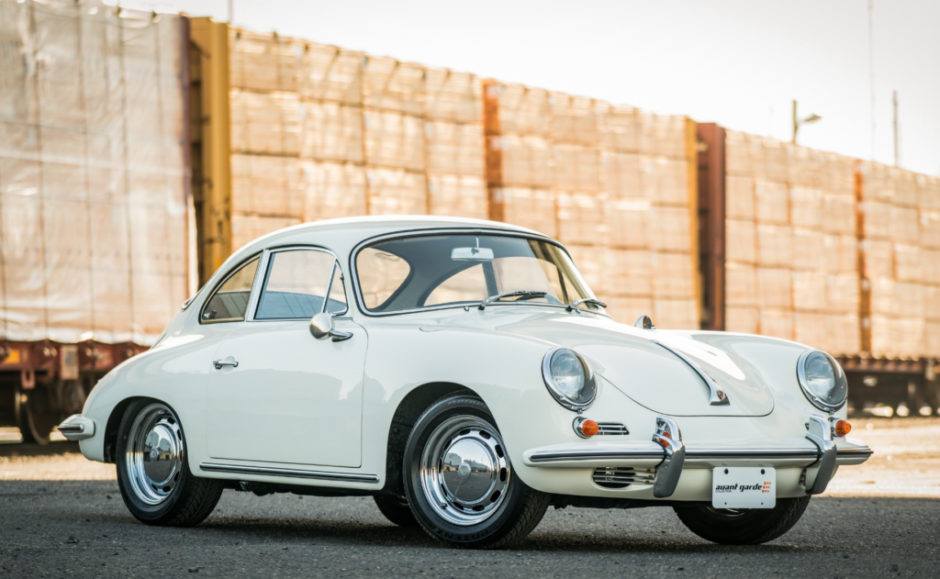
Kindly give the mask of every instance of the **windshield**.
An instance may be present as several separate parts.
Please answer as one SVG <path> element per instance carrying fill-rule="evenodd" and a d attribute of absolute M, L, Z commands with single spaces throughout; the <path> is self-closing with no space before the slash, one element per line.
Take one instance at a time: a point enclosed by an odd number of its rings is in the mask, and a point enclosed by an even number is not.
<path fill-rule="evenodd" d="M 356 273 L 365 308 L 370 312 L 387 313 L 430 307 L 476 304 L 492 296 L 517 291 L 544 292 L 544 295 L 505 296 L 503 303 L 514 301 L 527 304 L 546 304 L 565 305 L 576 300 L 594 297 L 565 251 L 558 246 L 542 240 L 496 235 L 446 234 L 400 238 L 376 243 L 361 250 L 356 257 Z M 582 309 L 601 310 L 594 302 L 578 305 Z"/>

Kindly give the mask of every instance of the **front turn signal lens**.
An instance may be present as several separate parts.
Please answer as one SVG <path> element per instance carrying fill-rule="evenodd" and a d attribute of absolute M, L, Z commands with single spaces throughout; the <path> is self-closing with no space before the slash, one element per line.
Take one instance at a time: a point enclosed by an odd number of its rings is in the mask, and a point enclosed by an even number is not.
<path fill-rule="evenodd" d="M 851 424 L 847 420 L 839 420 L 835 421 L 832 428 L 834 436 L 839 437 L 843 437 L 850 433 L 852 428 Z"/>
<path fill-rule="evenodd" d="M 591 437 L 599 433 L 599 427 L 597 422 L 592 420 L 584 420 L 581 425 L 581 433 L 587 437 Z"/>
<path fill-rule="evenodd" d="M 574 420 L 573 425 L 572 425 L 576 434 L 582 438 L 590 438 L 599 433 L 599 426 L 597 422 L 586 418 L 579 417 Z"/>

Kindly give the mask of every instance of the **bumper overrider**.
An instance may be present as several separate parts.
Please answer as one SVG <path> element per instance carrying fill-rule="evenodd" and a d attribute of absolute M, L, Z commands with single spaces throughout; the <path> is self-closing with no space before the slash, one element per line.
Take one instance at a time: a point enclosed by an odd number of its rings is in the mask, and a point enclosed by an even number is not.
<path fill-rule="evenodd" d="M 656 470 L 652 485 L 653 497 L 664 499 L 674 496 L 683 471 L 710 469 L 722 466 L 769 466 L 777 468 L 806 469 L 802 481 L 808 495 L 823 493 L 839 466 L 860 464 L 868 460 L 874 452 L 867 446 L 844 438 L 833 438 L 831 423 L 821 416 L 810 416 L 804 443 L 798 444 L 794 441 L 772 447 L 743 444 L 737 447 L 724 443 L 711 446 L 688 446 L 684 443 L 678 424 L 673 418 L 657 417 L 657 429 L 649 443 L 606 444 L 602 447 L 580 448 L 568 444 L 532 449 L 524 453 L 524 461 L 527 466 L 542 468 L 578 468 L 629 467 Z"/>
<path fill-rule="evenodd" d="M 94 420 L 76 413 L 66 419 L 56 428 L 68 441 L 78 441 L 90 438 L 95 435 L 96 427 Z"/>

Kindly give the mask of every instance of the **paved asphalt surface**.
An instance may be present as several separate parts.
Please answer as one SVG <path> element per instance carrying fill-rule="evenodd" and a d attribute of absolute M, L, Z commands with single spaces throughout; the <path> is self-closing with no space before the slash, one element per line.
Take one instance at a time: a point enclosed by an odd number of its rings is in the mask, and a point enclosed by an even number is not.
<path fill-rule="evenodd" d="M 320 498 L 277 495 L 262 497 L 226 490 L 216 511 L 203 524 L 191 529 L 152 528 L 136 522 L 126 511 L 114 481 L 8 481 L 0 483 L 0 577 L 157 577 L 180 576 L 238 577 L 381 576 L 494 577 L 606 577 L 633 576 L 698 577 L 860 577 L 905 576 L 936 577 L 940 563 L 940 501 L 933 499 L 889 498 L 814 498 L 800 523 L 784 537 L 760 547 L 730 547 L 708 544 L 685 529 L 669 508 L 606 511 L 578 509 L 550 510 L 536 531 L 516 549 L 492 552 L 455 550 L 438 545 L 419 530 L 397 528 L 384 520 L 369 498 Z"/>
<path fill-rule="evenodd" d="M 551 509 L 533 534 L 515 549 L 499 551 L 464 551 L 441 546 L 418 530 L 397 528 L 386 521 L 369 498 L 322 498 L 225 492 L 215 512 L 203 524 L 191 529 L 152 528 L 136 522 L 126 510 L 114 479 L 114 466 L 85 461 L 72 443 L 54 443 L 46 447 L 0 444 L 0 579 L 78 577 L 422 577 L 559 577 L 565 579 L 621 577 L 844 577 L 939 577 L 940 561 L 940 419 L 859 421 L 859 438 L 872 445 L 877 455 L 863 466 L 841 469 L 824 497 L 814 498 L 798 525 L 781 538 L 762 546 L 732 547 L 710 544 L 687 531 L 670 508 L 623 510 Z"/>

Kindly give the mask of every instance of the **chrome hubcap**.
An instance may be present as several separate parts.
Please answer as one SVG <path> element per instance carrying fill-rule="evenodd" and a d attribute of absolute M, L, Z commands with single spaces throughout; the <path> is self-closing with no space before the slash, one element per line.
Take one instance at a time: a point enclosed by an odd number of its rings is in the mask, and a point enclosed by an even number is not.
<path fill-rule="evenodd" d="M 169 408 L 162 404 L 156 403 L 146 407 L 138 414 L 130 428 L 126 451 L 126 469 L 131 488 L 138 499 L 149 505 L 159 505 L 171 496 L 181 477 L 184 446 L 182 435 L 178 420 Z"/>
<path fill-rule="evenodd" d="M 467 526 L 480 523 L 494 514 L 504 500 L 511 475 L 509 462 L 501 439 L 495 428 L 483 419 L 472 416 L 458 416 L 447 419 L 432 432 L 421 458 L 421 482 L 424 495 L 436 513 L 450 523 Z"/>

